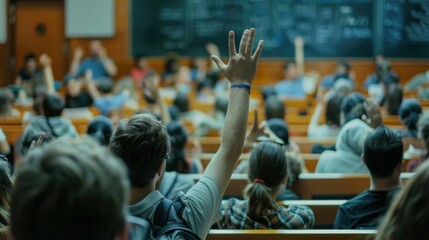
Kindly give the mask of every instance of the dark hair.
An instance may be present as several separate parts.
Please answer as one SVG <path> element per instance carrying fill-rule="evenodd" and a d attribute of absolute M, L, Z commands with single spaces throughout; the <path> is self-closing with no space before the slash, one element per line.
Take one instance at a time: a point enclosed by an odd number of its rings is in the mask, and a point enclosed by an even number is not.
<path fill-rule="evenodd" d="M 52 133 L 48 132 L 44 132 L 36 131 L 30 129 L 25 133 L 27 134 L 23 134 L 22 139 L 21 145 L 21 149 L 20 151 L 22 156 L 26 156 L 33 141 L 37 142 L 38 139 L 42 133 L 45 135 L 42 143 L 43 145 L 47 143 L 52 141 L 55 137 Z"/>
<path fill-rule="evenodd" d="M 274 118 L 285 119 L 286 111 L 285 105 L 284 104 L 282 100 L 275 96 L 270 96 L 265 102 L 264 109 L 265 107 L 265 116 L 266 120 L 269 120 Z"/>
<path fill-rule="evenodd" d="M 8 162 L 7 163 L 7 159 L 1 159 L 0 162 L 0 231 L 4 230 L 9 226 L 9 222 L 11 202 L 10 196 L 12 192 L 13 188 L 13 184 L 11 179 L 12 173 L 12 168 Z"/>
<path fill-rule="evenodd" d="M 419 136 L 424 141 L 426 149 L 427 149 L 424 159 L 425 159 L 429 158 L 429 118 L 429 114 L 427 113 L 423 115 L 422 116 L 418 121 L 417 125 Z"/>
<path fill-rule="evenodd" d="M 37 60 L 37 56 L 33 53 L 27 53 L 24 58 L 24 62 L 26 63 L 31 60 Z"/>
<path fill-rule="evenodd" d="M 342 60 L 344 61 L 338 61 L 337 65 L 345 68 L 347 73 L 350 72 L 351 68 L 350 64 L 346 61 Z"/>
<path fill-rule="evenodd" d="M 110 142 L 110 138 L 113 132 L 113 125 L 110 119 L 104 116 L 97 116 L 97 117 L 91 120 L 88 126 L 87 130 L 87 134 L 94 138 L 99 143 L 104 146 L 108 146 Z"/>
<path fill-rule="evenodd" d="M 51 94 L 46 94 L 48 95 L 45 95 L 42 101 L 42 106 L 44 114 L 44 116 L 48 118 L 51 117 L 56 117 L 61 116 L 63 110 L 65 105 L 63 101 L 59 96 Z"/>
<path fill-rule="evenodd" d="M 183 93 L 178 93 L 176 97 L 173 102 L 173 106 L 174 105 L 179 109 L 181 113 L 185 113 L 189 111 L 189 99 L 187 95 Z"/>
<path fill-rule="evenodd" d="M 364 145 L 364 149 L 363 154 L 365 163 L 369 170 L 372 176 L 379 178 L 390 176 L 394 171 L 397 166 L 402 163 L 403 155 L 403 145 L 402 141 L 401 136 L 390 129 L 383 126 L 379 126 L 373 133 L 369 134 L 365 140 Z"/>
<path fill-rule="evenodd" d="M 215 105 L 215 111 L 220 112 L 221 112 L 225 115 L 226 115 L 229 103 L 229 102 L 228 98 L 219 96 L 219 97 L 216 98 Z"/>
<path fill-rule="evenodd" d="M 401 104 L 399 108 L 399 117 L 404 123 L 412 137 L 417 137 L 417 125 L 419 118 L 422 113 L 422 109 L 418 101 L 414 100 L 406 100 L 401 103 Z"/>
<path fill-rule="evenodd" d="M 113 89 L 113 82 L 111 81 L 100 81 L 98 85 L 98 89 L 101 93 L 108 94 L 106 93 L 111 93 Z"/>
<path fill-rule="evenodd" d="M 128 201 L 128 195 L 129 183 L 127 179 L 125 166 L 117 159 L 112 156 L 107 150 L 103 150 L 99 145 L 89 139 L 81 140 L 63 138 L 34 151 L 22 162 L 16 172 L 12 195 L 11 218 L 11 231 L 15 240 L 43 239 L 62 239 L 66 240 L 83 239 L 99 240 L 104 239 L 113 239 L 124 229 L 126 212 L 125 208 Z"/>
<path fill-rule="evenodd" d="M 248 216 L 253 219 L 260 219 L 264 212 L 268 209 L 275 209 L 275 198 L 272 197 L 279 190 L 282 183 L 287 178 L 287 162 L 284 150 L 281 145 L 273 142 L 260 142 L 252 151 L 249 160 L 249 167 L 248 174 L 250 182 L 245 188 L 244 193 L 245 198 L 248 202 Z"/>
<path fill-rule="evenodd" d="M 12 101 L 6 89 L 0 89 L 0 117 L 10 117 L 12 113 L 13 108 L 12 105 Z"/>
<path fill-rule="evenodd" d="M 403 99 L 403 92 L 399 84 L 395 83 L 394 84 L 390 84 L 387 88 L 385 99 L 385 105 L 387 113 L 387 114 L 392 115 L 398 115 L 399 109 Z"/>
<path fill-rule="evenodd" d="M 130 180 L 133 187 L 146 187 L 152 180 L 155 176 L 164 160 L 167 156 L 170 149 L 168 134 L 164 125 L 151 114 L 145 113 L 141 114 L 135 115 L 130 119 L 121 120 L 111 139 L 110 145 L 110 149 L 114 154 L 122 159 L 128 167 Z"/>
<path fill-rule="evenodd" d="M 283 119 L 275 118 L 267 121 L 267 124 L 270 130 L 279 138 L 283 141 L 285 145 L 289 145 L 289 134 L 288 127 L 284 120 Z"/>
<path fill-rule="evenodd" d="M 426 161 L 419 167 L 414 175 L 407 183 L 396 198 L 393 204 L 389 208 L 389 210 L 384 218 L 384 222 L 382 223 L 375 239 L 378 240 L 388 240 L 405 239 L 412 240 L 429 239 L 429 232 L 427 229 L 427 224 L 429 221 L 429 207 L 427 203 L 429 198 L 429 191 L 427 190 L 429 182 L 429 161 Z"/>
<path fill-rule="evenodd" d="M 360 93 L 356 92 L 353 93 L 351 93 L 344 98 L 341 104 L 341 111 L 344 115 L 344 121 L 343 125 L 348 122 L 356 118 L 357 118 L 355 113 L 351 111 L 359 104 L 361 105 L 366 101 L 365 97 Z M 360 118 L 360 117 L 361 116 L 357 117 Z"/>
<path fill-rule="evenodd" d="M 168 110 L 172 121 L 179 121 L 180 119 L 180 111 L 177 106 L 173 105 L 169 107 Z"/>
<path fill-rule="evenodd" d="M 291 62 L 287 62 L 284 66 L 284 70 L 288 71 L 290 67 L 296 67 L 296 63 L 292 61 Z"/>
<path fill-rule="evenodd" d="M 327 104 L 325 115 L 325 122 L 330 125 L 342 126 L 341 125 L 340 118 L 340 111 L 342 102 L 345 97 L 345 95 L 339 93 L 330 98 Z"/>
<path fill-rule="evenodd" d="M 166 166 L 166 171 L 175 171 L 181 173 L 188 173 L 190 168 L 190 167 L 186 160 L 185 155 L 185 147 L 188 139 L 188 135 L 185 128 L 179 121 L 171 121 L 167 126 L 167 130 L 170 139 L 171 151 L 168 158 Z"/>

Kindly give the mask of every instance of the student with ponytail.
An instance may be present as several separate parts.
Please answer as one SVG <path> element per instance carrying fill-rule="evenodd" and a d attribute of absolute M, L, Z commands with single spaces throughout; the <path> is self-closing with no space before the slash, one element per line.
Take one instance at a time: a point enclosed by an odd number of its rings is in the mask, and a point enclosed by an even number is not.
<path fill-rule="evenodd" d="M 417 125 L 419 118 L 420 117 L 422 113 L 422 109 L 418 101 L 414 100 L 408 100 L 403 102 L 400 106 L 399 111 L 399 116 L 401 121 L 406 127 L 405 133 L 404 131 L 403 133 L 403 137 L 410 138 L 417 138 Z"/>
<path fill-rule="evenodd" d="M 232 198 L 223 202 L 221 209 L 222 216 L 221 220 L 217 223 L 217 227 L 224 229 L 299 229 L 312 228 L 314 221 L 314 215 L 311 209 L 305 206 L 294 206 L 286 207 L 278 205 L 275 200 L 278 193 L 287 184 L 287 163 L 283 148 L 280 144 L 268 141 L 259 143 L 252 151 L 249 161 L 249 166 L 248 173 L 250 182 L 246 187 L 244 191 L 244 200 L 240 200 Z"/>

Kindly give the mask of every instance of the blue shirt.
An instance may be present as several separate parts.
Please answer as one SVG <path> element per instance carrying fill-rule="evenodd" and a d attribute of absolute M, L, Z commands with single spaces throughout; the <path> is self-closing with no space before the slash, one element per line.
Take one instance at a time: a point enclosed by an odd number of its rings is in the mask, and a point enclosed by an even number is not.
<path fill-rule="evenodd" d="M 93 75 L 93 79 L 95 80 L 103 78 L 109 78 L 111 77 L 106 70 L 104 66 L 102 61 L 98 58 L 94 57 L 90 57 L 83 60 L 79 66 L 79 68 L 78 75 L 83 74 L 89 69 L 91 70 Z M 110 59 L 107 61 L 111 61 Z"/>
<path fill-rule="evenodd" d="M 102 115 L 103 115 L 107 116 L 110 111 L 115 110 L 122 108 L 125 104 L 127 100 L 127 97 L 123 94 L 117 94 L 119 95 L 115 95 L 107 97 L 103 97 L 95 99 L 94 104 L 94 106 L 100 110 Z"/>
<path fill-rule="evenodd" d="M 305 98 L 306 94 L 304 90 L 304 82 L 302 77 L 300 77 L 293 80 L 283 80 L 278 83 L 275 87 L 275 90 L 278 96 L 289 98 Z"/>

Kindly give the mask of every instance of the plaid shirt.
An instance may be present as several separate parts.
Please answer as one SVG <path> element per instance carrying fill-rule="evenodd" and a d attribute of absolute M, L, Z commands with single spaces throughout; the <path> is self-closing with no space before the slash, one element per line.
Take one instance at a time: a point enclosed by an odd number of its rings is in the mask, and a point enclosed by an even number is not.
<path fill-rule="evenodd" d="M 222 219 L 217 223 L 217 227 L 221 229 L 309 229 L 313 227 L 314 223 L 314 213 L 308 206 L 289 206 L 289 208 L 282 206 L 277 206 L 277 210 L 267 210 L 264 216 L 261 216 L 261 220 L 256 221 L 247 216 L 248 202 L 244 200 L 240 200 L 233 198 L 222 202 L 221 211 L 222 215 Z"/>

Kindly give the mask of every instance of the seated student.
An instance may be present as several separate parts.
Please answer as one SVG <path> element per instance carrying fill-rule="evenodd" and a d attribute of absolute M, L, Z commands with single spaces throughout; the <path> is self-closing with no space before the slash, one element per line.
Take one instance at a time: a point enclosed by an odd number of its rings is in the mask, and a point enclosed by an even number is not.
<path fill-rule="evenodd" d="M 419 159 L 415 159 L 410 162 L 409 163 L 407 167 L 407 172 L 413 172 L 424 162 L 429 158 L 429 150 L 428 152 L 429 146 L 429 114 L 425 112 L 425 114 L 421 116 L 419 120 L 417 126 L 419 139 L 420 138 L 424 144 L 424 149 L 423 149 L 421 157 Z"/>
<path fill-rule="evenodd" d="M 3 89 L 0 89 L 0 118 L 7 118 L 14 117 L 18 117 L 22 114 L 20 112 L 13 107 L 13 93 L 9 90 L 5 88 L 1 88 Z"/>
<path fill-rule="evenodd" d="M 12 239 L 20 240 L 39 239 L 62 239 L 66 240 L 83 239 L 126 239 L 127 235 L 126 218 L 126 204 L 128 200 L 129 184 L 125 167 L 122 163 L 93 141 L 86 139 L 60 139 L 52 143 L 46 145 L 40 149 L 35 149 L 20 165 L 15 174 L 14 188 L 11 199 L 11 233 Z"/>
<path fill-rule="evenodd" d="M 350 64 L 346 61 L 338 61 L 337 64 L 335 73 L 326 76 L 322 79 L 321 84 L 320 83 L 321 88 L 329 89 L 333 87 L 336 81 L 340 79 L 343 79 L 349 82 L 353 85 L 354 85 L 354 74 L 351 70 L 351 68 Z"/>
<path fill-rule="evenodd" d="M 301 229 L 312 228 L 314 223 L 314 215 L 311 209 L 305 206 L 297 206 L 293 205 L 289 207 L 279 206 L 276 202 L 276 195 L 285 187 L 287 180 L 287 160 L 281 145 L 274 142 L 261 142 L 255 147 L 250 155 L 248 173 L 250 182 L 246 187 L 244 191 L 244 200 L 240 200 L 233 198 L 224 201 L 221 208 L 222 218 L 217 224 L 217 227 L 223 229 Z"/>
<path fill-rule="evenodd" d="M 429 239 L 429 232 L 427 228 L 427 224 L 429 221 L 429 206 L 427 202 L 429 198 L 429 191 L 426 190 L 429 183 L 429 162 L 426 162 L 419 168 L 413 177 L 409 180 L 388 211 L 380 228 L 375 239 L 378 240 L 388 240 L 403 239 L 412 240 Z"/>
<path fill-rule="evenodd" d="M 171 148 L 172 148 L 169 154 L 166 165 L 166 171 L 173 171 L 181 173 L 200 173 L 203 171 L 201 163 L 198 159 L 186 157 L 185 149 L 188 139 L 188 135 L 184 126 L 178 121 L 173 121 L 167 124 L 166 128 L 169 135 Z"/>
<path fill-rule="evenodd" d="M 429 70 L 425 72 L 414 76 L 404 85 L 404 91 L 410 91 L 417 90 L 418 92 L 418 97 L 421 99 L 429 99 L 429 90 L 428 86 L 429 80 Z"/>
<path fill-rule="evenodd" d="M 254 54 L 251 53 L 255 34 L 255 29 L 244 31 L 238 54 L 235 49 L 233 32 L 229 33 L 230 60 L 226 66 L 218 57 L 212 56 L 219 68 L 231 83 L 230 101 L 221 138 L 221 144 L 220 148 L 213 158 L 200 179 L 186 194 L 180 192 L 177 200 L 183 207 L 182 213 L 179 217 L 186 223 L 188 227 L 202 239 L 206 237 L 211 226 L 220 219 L 219 209 L 222 197 L 226 189 L 237 161 L 241 154 L 247 125 L 247 118 L 249 107 L 249 90 L 255 75 L 257 64 L 264 43 L 260 41 Z M 155 190 L 158 181 L 162 178 L 165 167 L 167 154 L 169 150 L 168 134 L 164 126 L 150 114 L 139 114 L 128 120 L 122 120 L 111 138 L 110 150 L 125 162 L 128 167 L 132 187 L 129 211 L 131 215 L 149 219 L 152 224 L 155 210 L 164 197 L 160 192 Z"/>
<path fill-rule="evenodd" d="M 390 85 L 395 83 L 399 83 L 399 79 L 397 75 L 392 71 L 390 63 L 386 61 L 383 61 L 377 64 L 377 68 L 376 73 L 369 76 L 365 81 L 364 86 L 368 91 L 369 97 L 379 104 L 383 102 L 385 95 L 385 89 Z"/>
<path fill-rule="evenodd" d="M 97 116 L 89 122 L 87 130 L 87 135 L 90 136 L 96 140 L 100 145 L 104 146 L 108 146 L 110 143 L 110 139 L 114 130 L 113 127 L 112 121 L 108 118 L 104 116 Z"/>
<path fill-rule="evenodd" d="M 87 84 L 86 83 L 85 76 L 84 76 L 69 75 L 65 77 L 64 84 L 66 88 L 65 104 L 65 108 L 76 108 L 89 107 L 93 104 L 93 100 L 90 94 L 82 91 L 83 86 Z"/>
<path fill-rule="evenodd" d="M 117 68 L 113 60 L 109 58 L 105 49 L 102 44 L 99 40 L 93 40 L 90 44 L 90 52 L 91 56 L 86 58 L 82 62 L 82 58 L 84 53 L 81 47 L 76 48 L 72 62 L 70 68 L 70 73 L 77 75 L 83 75 L 87 70 L 91 70 L 94 79 L 97 84 L 103 81 L 109 82 L 113 81 L 110 79 L 115 76 L 117 72 Z"/>
<path fill-rule="evenodd" d="M 401 123 L 405 125 L 406 129 L 402 134 L 404 138 L 417 138 L 417 124 L 419 119 L 422 114 L 422 109 L 418 101 L 414 100 L 406 100 L 400 105 L 399 110 L 399 116 Z"/>
<path fill-rule="evenodd" d="M 315 172 L 318 173 L 368 173 L 368 169 L 361 160 L 361 156 L 363 152 L 363 144 L 366 138 L 374 130 L 368 124 L 360 119 L 354 119 L 343 126 L 338 136 L 335 147 L 336 151 L 327 150 L 322 153 L 318 161 Z"/>
<path fill-rule="evenodd" d="M 151 75 L 156 74 L 154 70 L 150 67 L 148 61 L 145 56 L 140 55 L 135 58 L 135 67 L 132 69 L 130 74 L 133 80 L 134 84 L 136 88 L 140 88 L 143 86 L 143 82 L 147 77 Z"/>
<path fill-rule="evenodd" d="M 369 170 L 371 182 L 370 189 L 363 192 L 340 206 L 338 210 L 334 225 L 334 229 L 354 229 L 377 228 L 394 198 L 401 188 L 400 175 L 402 171 L 402 167 L 403 145 L 401 137 L 390 129 L 385 127 L 379 127 L 371 134 L 366 139 L 364 145 L 364 150 L 361 158 Z"/>
<path fill-rule="evenodd" d="M 309 124 L 308 131 L 308 137 L 324 138 L 329 137 L 337 137 L 341 128 L 340 115 L 341 104 L 346 95 L 340 94 L 336 94 L 330 98 L 327 102 L 326 106 L 325 119 L 325 124 L 319 126 L 319 122 L 324 106 L 324 102 L 318 102 L 318 103 Z"/>
<path fill-rule="evenodd" d="M 268 120 L 276 118 L 281 119 L 285 119 L 286 115 L 286 108 L 282 100 L 281 100 L 276 96 L 270 96 L 265 100 L 264 109 L 265 115 L 265 119 Z"/>
<path fill-rule="evenodd" d="M 10 196 L 13 188 L 12 177 L 12 168 L 8 162 L 8 160 L 4 156 L 0 154 L 0 211 L 0 233 L 4 233 L 9 230 L 10 222 L 10 209 L 11 205 Z"/>
<path fill-rule="evenodd" d="M 378 106 L 375 102 L 371 101 L 367 101 L 363 95 L 357 92 L 353 92 L 355 93 L 351 93 L 344 98 L 341 104 L 340 122 L 342 126 L 348 122 L 356 118 L 361 119 L 368 123 L 372 128 L 376 128 L 382 124 L 382 116 L 380 110 Z"/>
<path fill-rule="evenodd" d="M 10 146 L 6 138 L 6 136 L 2 130 L 1 126 L 0 129 L 0 154 L 7 155 L 11 152 Z"/>
<path fill-rule="evenodd" d="M 65 137 L 77 137 L 78 134 L 74 126 L 67 120 L 61 117 L 62 112 L 64 108 L 64 104 L 60 97 L 56 95 L 49 94 L 42 96 L 42 104 L 41 115 L 37 116 L 34 116 L 28 126 L 24 129 L 23 136 L 24 140 L 26 137 L 26 135 L 34 135 L 34 133 L 43 133 L 54 138 Z"/>
<path fill-rule="evenodd" d="M 389 85 L 386 90 L 386 95 L 382 105 L 384 105 L 386 109 L 386 113 L 389 115 L 398 115 L 399 110 L 403 100 L 403 93 L 402 89 L 400 85 L 396 83 Z"/>
<path fill-rule="evenodd" d="M 295 56 L 296 62 L 290 62 L 284 66 L 284 75 L 285 79 L 278 82 L 275 86 L 275 91 L 278 96 L 284 98 L 297 98 L 295 99 L 305 98 L 306 94 L 304 87 L 304 81 L 303 77 L 304 73 L 304 40 L 299 37 L 294 40 L 296 52 Z"/>
<path fill-rule="evenodd" d="M 37 67 L 37 57 L 34 53 L 29 53 L 25 55 L 24 61 L 24 65 L 19 71 L 17 76 L 15 80 L 15 85 L 24 85 L 31 84 L 31 82 L 36 75 L 40 75 L 42 74 L 42 70 Z"/>

